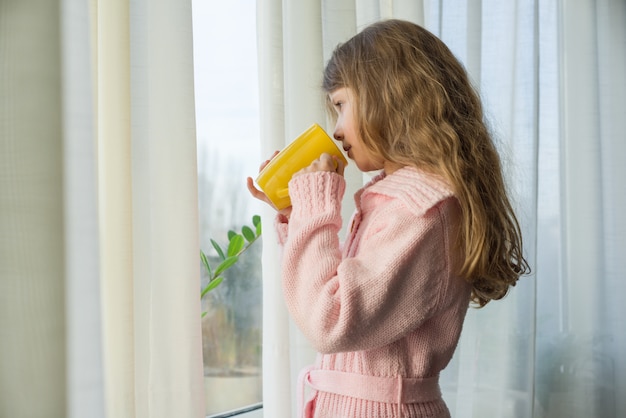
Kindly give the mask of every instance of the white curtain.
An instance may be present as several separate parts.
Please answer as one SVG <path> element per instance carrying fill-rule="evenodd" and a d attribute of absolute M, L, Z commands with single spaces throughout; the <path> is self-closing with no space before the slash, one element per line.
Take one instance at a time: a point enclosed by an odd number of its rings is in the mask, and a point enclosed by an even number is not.
<path fill-rule="evenodd" d="M 196 162 L 190 1 L 107 0 L 103 1 L 57 0 L 0 0 L 0 361 L 0 417 L 204 417 L 200 320 Z"/>
<path fill-rule="evenodd" d="M 325 122 L 320 92 L 321 71 L 333 48 L 365 25 L 382 18 L 396 17 L 420 23 L 442 38 L 465 64 L 483 99 L 487 116 L 504 160 L 506 174 L 525 237 L 526 252 L 534 274 L 523 278 L 507 297 L 480 310 L 470 309 L 457 352 L 441 379 L 444 396 L 454 417 L 626 417 L 626 338 L 621 321 L 626 311 L 621 299 L 625 293 L 626 190 L 621 183 L 626 173 L 626 3 L 620 0 L 519 0 L 511 3 L 494 0 L 439 1 L 435 0 L 338 0 L 258 0 L 258 17 L 262 147 L 264 156 L 285 145 L 311 122 Z M 270 233 L 273 220 L 268 210 L 264 250 L 264 408 L 266 417 L 283 418 L 293 416 L 297 369 L 314 360 L 314 354 L 287 317 L 279 284 L 278 251 Z M 352 194 L 364 180 L 353 168 L 347 173 L 348 189 L 344 203 L 344 217 L 352 211 Z"/>

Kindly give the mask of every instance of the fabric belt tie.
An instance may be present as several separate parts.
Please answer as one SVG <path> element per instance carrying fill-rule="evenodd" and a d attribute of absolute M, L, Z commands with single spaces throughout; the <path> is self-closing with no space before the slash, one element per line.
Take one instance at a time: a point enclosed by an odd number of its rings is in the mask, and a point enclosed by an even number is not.
<path fill-rule="evenodd" d="M 437 376 L 425 378 L 380 377 L 330 370 L 316 369 L 312 365 L 301 371 L 298 380 L 298 410 L 301 418 L 310 418 L 312 412 L 310 407 L 303 405 L 305 384 L 314 390 L 311 400 L 315 397 L 316 392 L 321 391 L 375 402 L 394 403 L 398 405 L 398 414 L 401 415 L 401 405 L 406 404 L 432 401 L 442 398 Z"/>

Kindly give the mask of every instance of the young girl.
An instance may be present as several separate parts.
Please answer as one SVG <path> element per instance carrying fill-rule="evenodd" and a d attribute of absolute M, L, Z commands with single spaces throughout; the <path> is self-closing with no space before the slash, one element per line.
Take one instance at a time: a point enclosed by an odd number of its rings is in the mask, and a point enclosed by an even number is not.
<path fill-rule="evenodd" d="M 470 300 L 480 307 L 503 296 L 529 268 L 523 256 L 520 228 L 506 193 L 499 157 L 483 120 L 481 104 L 462 65 L 438 38 L 415 24 L 394 19 L 373 24 L 336 49 L 324 71 L 323 87 L 336 117 L 335 138 L 361 171 L 382 171 L 355 195 L 356 209 L 345 241 L 341 246 L 338 235 L 341 226 L 340 207 L 345 187 L 342 162 L 325 154 L 293 177 L 288 186 L 293 206 L 276 214 L 278 238 L 283 248 L 282 280 L 287 307 L 300 329 L 319 353 L 315 366 L 304 371 L 301 380 L 313 389 L 311 398 L 300 412 L 308 417 L 449 417 L 449 412 L 441 396 L 437 378 L 453 356 Z M 249 177 L 247 186 L 254 197 L 270 203 Z"/>

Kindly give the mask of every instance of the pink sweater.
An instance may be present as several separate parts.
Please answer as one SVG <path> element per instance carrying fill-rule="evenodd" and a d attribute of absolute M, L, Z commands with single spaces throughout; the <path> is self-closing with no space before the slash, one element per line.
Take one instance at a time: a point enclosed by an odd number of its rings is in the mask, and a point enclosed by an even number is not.
<path fill-rule="evenodd" d="M 340 207 L 346 181 L 336 173 L 322 172 L 306 174 L 293 178 L 289 185 L 293 208 L 289 221 L 279 215 L 276 226 L 280 243 L 283 247 L 283 287 L 287 307 L 295 322 L 319 354 L 315 368 L 381 377 L 434 378 L 435 383 L 440 371 L 449 363 L 458 342 L 469 301 L 470 286 L 454 274 L 460 260 L 454 245 L 459 223 L 459 205 L 447 186 L 436 178 L 411 168 L 403 168 L 390 175 L 380 175 L 355 194 L 356 208 L 345 243 L 340 245 L 338 234 L 341 227 Z M 450 415 L 441 397 L 424 402 L 402 403 L 402 414 L 398 413 L 398 403 L 391 400 L 382 402 L 359 398 L 357 387 L 364 382 L 342 381 L 343 391 L 318 391 L 315 400 L 315 417 L 375 418 L 390 417 L 446 417 Z"/>

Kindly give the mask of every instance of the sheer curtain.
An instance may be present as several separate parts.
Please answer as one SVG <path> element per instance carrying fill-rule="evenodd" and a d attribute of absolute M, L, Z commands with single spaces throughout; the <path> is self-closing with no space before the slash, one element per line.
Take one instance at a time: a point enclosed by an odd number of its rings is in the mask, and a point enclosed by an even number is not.
<path fill-rule="evenodd" d="M 0 273 L 0 417 L 204 417 L 200 323 L 196 161 L 190 2 L 177 0 L 37 1 L 28 2 L 1 0 L 0 9 Z"/>
<path fill-rule="evenodd" d="M 298 1 L 258 0 L 258 15 L 262 145 L 265 156 L 286 144 L 311 121 L 325 122 L 319 87 L 323 65 L 336 44 L 349 38 L 361 27 L 380 18 L 398 17 L 420 23 L 443 39 L 466 66 L 484 101 L 486 114 L 501 151 L 509 184 L 523 230 L 527 255 L 533 269 L 532 276 L 523 278 L 507 297 L 480 310 L 470 309 L 457 352 L 441 379 L 443 393 L 454 417 L 560 417 L 565 416 L 626 417 L 626 337 L 620 324 L 626 310 L 619 299 L 626 292 L 624 250 L 626 246 L 626 189 L 619 182 L 625 177 L 626 133 L 626 3 L 618 0 L 532 1 L 464 0 L 459 2 L 382 0 Z M 281 418 L 293 415 L 297 369 L 314 360 L 313 353 L 286 315 L 279 283 L 278 254 L 275 242 L 269 239 L 272 225 L 269 221 L 264 244 L 264 415 Z M 351 194 L 363 183 L 363 177 L 351 170 L 347 175 L 348 190 L 344 205 L 345 214 L 352 212 Z"/>

